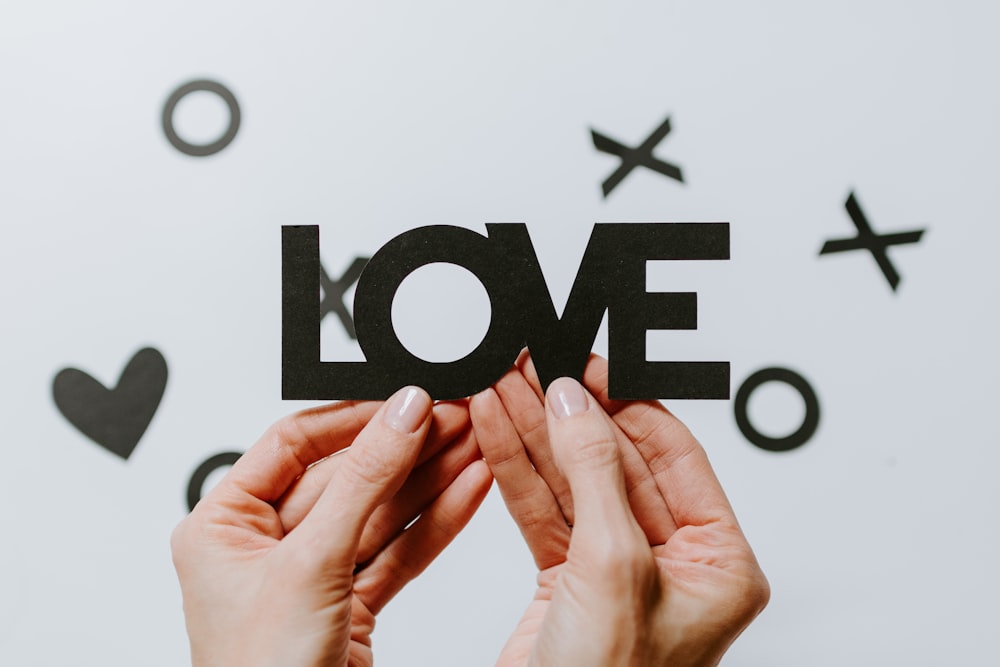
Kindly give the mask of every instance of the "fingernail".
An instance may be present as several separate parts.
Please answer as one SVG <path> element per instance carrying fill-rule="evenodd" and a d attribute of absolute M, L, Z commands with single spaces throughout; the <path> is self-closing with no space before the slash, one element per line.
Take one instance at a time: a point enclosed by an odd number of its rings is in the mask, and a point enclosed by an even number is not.
<path fill-rule="evenodd" d="M 385 410 L 383 419 L 388 426 L 401 433 L 414 433 L 423 422 L 430 407 L 431 402 L 429 396 L 423 391 L 416 387 L 410 386 L 399 390 L 391 398 Z"/>
<path fill-rule="evenodd" d="M 551 383 L 547 392 L 548 401 L 553 412 L 557 418 L 566 418 L 584 412 L 589 408 L 588 396 L 582 386 L 574 380 L 569 378 L 559 378 Z"/>

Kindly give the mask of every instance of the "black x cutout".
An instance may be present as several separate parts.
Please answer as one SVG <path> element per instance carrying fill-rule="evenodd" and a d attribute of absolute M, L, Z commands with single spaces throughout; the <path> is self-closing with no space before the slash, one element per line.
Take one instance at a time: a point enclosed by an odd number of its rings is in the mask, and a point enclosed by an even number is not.
<path fill-rule="evenodd" d="M 321 264 L 320 269 L 320 282 L 323 293 L 320 305 L 320 322 L 332 311 L 338 316 L 343 326 L 352 340 L 357 338 L 354 322 L 344 303 L 343 296 L 352 285 L 357 281 L 370 258 L 364 257 L 356 257 L 350 266 L 338 280 L 331 280 Z"/>
<path fill-rule="evenodd" d="M 600 151 L 618 156 L 623 160 L 620 165 L 602 184 L 603 196 L 607 197 L 614 188 L 636 167 L 643 166 L 678 181 L 683 182 L 682 170 L 677 166 L 658 159 L 652 155 L 652 151 L 671 131 L 670 118 L 668 117 L 638 148 L 630 148 L 591 129 L 594 146 Z"/>
<path fill-rule="evenodd" d="M 881 235 L 874 233 L 852 191 L 845 204 L 846 209 L 858 231 L 858 235 L 852 238 L 825 241 L 819 255 L 862 249 L 866 249 L 870 251 L 894 292 L 900 281 L 900 276 L 889 259 L 886 250 L 891 245 L 918 243 L 926 229 Z"/>

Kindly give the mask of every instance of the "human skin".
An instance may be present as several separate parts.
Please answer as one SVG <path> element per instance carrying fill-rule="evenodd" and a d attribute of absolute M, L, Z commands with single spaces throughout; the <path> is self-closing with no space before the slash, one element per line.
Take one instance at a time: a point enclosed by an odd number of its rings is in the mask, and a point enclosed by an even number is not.
<path fill-rule="evenodd" d="M 464 402 L 433 405 L 424 391 L 408 386 L 383 403 L 344 402 L 298 413 L 276 423 L 233 467 L 227 475 L 174 530 L 171 547 L 182 591 L 193 666 L 372 666 L 371 636 L 376 615 L 405 584 L 422 572 L 467 523 L 490 488 L 492 478 L 478 451 Z"/>
<path fill-rule="evenodd" d="M 522 355 L 516 367 L 492 388 L 472 397 L 470 412 L 480 446 L 510 512 L 521 531 L 539 569 L 536 595 L 497 660 L 501 667 L 529 665 L 588 667 L 655 665 L 697 666 L 718 664 L 729 645 L 767 604 L 770 589 L 705 453 L 688 429 L 658 402 L 619 402 L 607 398 L 607 363 L 598 357 L 591 358 L 583 378 L 586 389 L 574 380 L 562 378 L 553 382 L 544 396 L 529 357 Z"/>

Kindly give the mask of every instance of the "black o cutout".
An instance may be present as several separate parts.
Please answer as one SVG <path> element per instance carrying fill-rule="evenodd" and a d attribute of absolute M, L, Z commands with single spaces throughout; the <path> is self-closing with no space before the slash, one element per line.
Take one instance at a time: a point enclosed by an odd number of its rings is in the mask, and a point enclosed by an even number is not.
<path fill-rule="evenodd" d="M 162 123 L 164 132 L 169 142 L 179 151 L 185 154 L 197 157 L 206 157 L 222 151 L 233 141 L 239 129 L 241 121 L 241 115 L 238 103 L 234 95 L 228 88 L 217 82 L 209 80 L 195 80 L 182 85 L 172 93 L 165 103 L 162 115 Z M 229 110 L 230 118 L 229 126 L 223 135 L 216 141 L 206 144 L 193 144 L 184 140 L 176 133 L 173 123 L 173 115 L 177 105 L 186 95 L 198 91 L 203 91 L 215 93 L 225 102 Z"/>
<path fill-rule="evenodd" d="M 780 452 L 793 450 L 803 445 L 811 439 L 819 425 L 820 409 L 817 395 L 807 380 L 799 374 L 786 368 L 772 367 L 759 370 L 748 377 L 739 388 L 734 401 L 734 409 L 736 422 L 741 432 L 752 444 L 767 451 Z M 805 401 L 805 415 L 799 429 L 784 437 L 776 438 L 761 434 L 750 422 L 747 411 L 748 402 L 753 391 L 763 384 L 770 381 L 784 382 L 796 390 Z"/>

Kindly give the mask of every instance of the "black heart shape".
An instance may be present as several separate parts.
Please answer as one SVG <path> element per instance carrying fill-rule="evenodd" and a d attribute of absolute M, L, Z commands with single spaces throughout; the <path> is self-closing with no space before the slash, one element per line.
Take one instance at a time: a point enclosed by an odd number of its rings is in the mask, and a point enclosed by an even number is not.
<path fill-rule="evenodd" d="M 167 364 L 161 353 L 154 348 L 144 348 L 136 353 L 127 364 L 114 388 L 108 389 L 84 371 L 73 368 L 62 369 L 55 377 L 53 383 L 53 397 L 57 407 L 66 419 L 85 435 L 109 451 L 127 460 L 135 448 L 155 414 L 164 392 L 167 379 Z"/>

